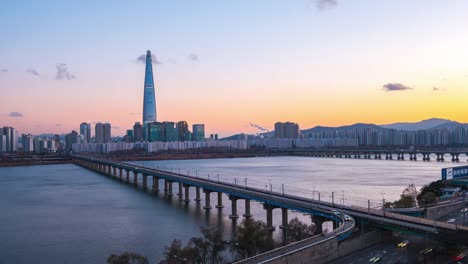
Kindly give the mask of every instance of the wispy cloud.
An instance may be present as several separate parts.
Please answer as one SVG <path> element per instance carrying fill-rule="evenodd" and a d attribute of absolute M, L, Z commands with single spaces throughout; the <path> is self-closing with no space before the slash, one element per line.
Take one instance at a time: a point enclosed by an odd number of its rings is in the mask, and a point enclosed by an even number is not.
<path fill-rule="evenodd" d="M 199 60 L 199 56 L 198 55 L 194 53 L 190 53 L 187 58 L 188 58 L 189 61 L 191 61 L 195 62 Z"/>
<path fill-rule="evenodd" d="M 432 89 L 432 91 L 436 92 L 440 91 L 443 92 L 441 91 L 446 91 L 446 89 L 441 87 L 437 87 L 435 85 Z"/>
<path fill-rule="evenodd" d="M 19 112 L 11 112 L 7 115 L 10 117 L 17 118 L 25 116 L 21 113 Z"/>
<path fill-rule="evenodd" d="M 66 64 L 62 63 L 56 65 L 57 73 L 55 79 L 58 80 L 71 80 L 76 78 L 76 76 L 70 73 Z"/>
<path fill-rule="evenodd" d="M 131 112 L 130 111 L 129 115 L 141 115 L 141 113 Z"/>
<path fill-rule="evenodd" d="M 315 0 L 316 6 L 318 10 L 324 10 L 333 8 L 337 6 L 338 5 L 338 1 L 336 0 Z"/>
<path fill-rule="evenodd" d="M 118 126 L 111 126 L 112 129 L 118 130 L 121 128 Z"/>
<path fill-rule="evenodd" d="M 8 69 L 1 69 L 0 71 L 4 73 L 8 72 Z"/>
<path fill-rule="evenodd" d="M 402 84 L 400 83 L 389 83 L 382 86 L 383 90 L 388 92 L 391 91 L 401 91 L 414 89 L 410 87 Z"/>
<path fill-rule="evenodd" d="M 137 58 L 137 63 L 144 63 L 142 64 L 146 63 L 146 56 L 147 55 L 143 54 L 138 57 Z M 156 55 L 152 54 L 151 53 L 152 63 L 153 64 L 159 65 L 162 64 L 157 58 Z"/>
<path fill-rule="evenodd" d="M 29 68 L 25 71 L 28 73 L 35 76 L 40 77 L 40 75 L 36 69 L 32 68 Z"/>
<path fill-rule="evenodd" d="M 258 129 L 262 131 L 267 131 L 269 130 L 265 128 L 253 123 L 249 123 L 250 126 Z"/>
<path fill-rule="evenodd" d="M 64 124 L 58 123 L 54 126 L 58 127 L 62 127 L 63 125 Z"/>

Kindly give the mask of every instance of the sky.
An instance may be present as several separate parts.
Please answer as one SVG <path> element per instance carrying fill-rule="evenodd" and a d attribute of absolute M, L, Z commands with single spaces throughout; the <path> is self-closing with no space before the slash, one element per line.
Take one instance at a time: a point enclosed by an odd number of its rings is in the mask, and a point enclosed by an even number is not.
<path fill-rule="evenodd" d="M 144 65 L 136 59 L 150 49 L 156 57 L 154 72 L 158 121 L 173 121 L 186 120 L 189 124 L 204 123 L 208 134 L 215 133 L 226 136 L 241 132 L 253 133 L 262 132 L 253 125 L 272 130 L 276 121 L 297 122 L 303 130 L 317 125 L 334 126 L 362 123 L 384 124 L 403 121 L 410 122 L 436 117 L 468 123 L 467 101 L 468 95 L 468 15 L 468 1 L 406 0 L 378 1 L 368 0 L 257 0 L 219 1 L 215 0 L 181 1 L 109 1 L 25 1 L 3 1 L 0 17 L 0 126 L 14 126 L 22 133 L 66 133 L 78 129 L 81 122 L 111 122 L 113 135 L 122 135 L 142 118 Z"/>

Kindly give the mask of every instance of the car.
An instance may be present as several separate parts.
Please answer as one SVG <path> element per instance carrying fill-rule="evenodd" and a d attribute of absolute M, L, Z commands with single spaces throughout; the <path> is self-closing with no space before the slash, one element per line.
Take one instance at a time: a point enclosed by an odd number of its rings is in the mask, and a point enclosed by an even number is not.
<path fill-rule="evenodd" d="M 338 215 L 342 214 L 341 213 L 335 210 L 333 210 L 332 213 L 338 216 Z"/>
<path fill-rule="evenodd" d="M 344 218 L 345 221 L 351 221 L 351 217 L 347 215 L 345 215 Z"/>
<path fill-rule="evenodd" d="M 460 213 L 467 213 L 468 212 L 468 208 L 464 208 L 460 210 Z"/>
<path fill-rule="evenodd" d="M 369 261 L 369 262 L 374 263 L 379 262 L 382 258 L 382 256 L 380 255 L 379 255 L 372 257 Z"/>
<path fill-rule="evenodd" d="M 406 247 L 409 242 L 408 240 L 405 240 L 401 242 L 396 246 L 400 248 Z"/>
<path fill-rule="evenodd" d="M 452 218 L 451 217 L 448 221 L 447 219 L 447 223 L 455 223 L 456 219 Z"/>

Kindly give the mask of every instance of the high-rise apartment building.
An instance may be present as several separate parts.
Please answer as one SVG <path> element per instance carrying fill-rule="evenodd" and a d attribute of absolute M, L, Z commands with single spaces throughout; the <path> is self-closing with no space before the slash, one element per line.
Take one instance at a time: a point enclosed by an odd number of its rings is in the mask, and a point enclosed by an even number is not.
<path fill-rule="evenodd" d="M 192 140 L 197 141 L 204 141 L 205 139 L 205 128 L 204 124 L 193 124 L 192 129 L 193 127 L 192 131 L 193 135 L 192 136 Z"/>
<path fill-rule="evenodd" d="M 279 122 L 275 123 L 275 138 L 294 139 L 299 139 L 301 134 L 300 132 L 299 125 L 296 123 L 289 122 L 281 123 L 283 122 Z"/>
<path fill-rule="evenodd" d="M 164 123 L 157 122 L 147 123 L 147 128 L 148 132 L 147 133 L 148 137 L 148 141 L 152 142 L 159 141 L 165 141 L 164 135 L 163 124 Z"/>
<path fill-rule="evenodd" d="M 134 126 L 133 127 L 133 136 L 134 142 L 142 142 L 144 139 L 144 133 L 142 124 L 139 122 L 135 122 Z"/>
<path fill-rule="evenodd" d="M 96 124 L 95 129 L 95 139 L 96 143 L 110 143 L 112 139 L 111 138 L 111 125 L 108 123 L 100 123 L 100 122 Z"/>
<path fill-rule="evenodd" d="M 34 138 L 33 136 L 29 134 L 27 135 L 23 134 L 21 138 L 22 150 L 24 152 L 33 152 L 34 150 Z"/>
<path fill-rule="evenodd" d="M 83 123 L 80 124 L 80 135 L 84 136 L 83 137 L 83 142 L 86 143 L 91 143 L 91 124 L 83 122 Z"/>
<path fill-rule="evenodd" d="M 4 128 L 0 128 L 1 134 L 5 136 L 5 147 L 1 146 L 6 150 L 3 152 L 13 152 L 17 151 L 18 134 L 15 128 L 11 127 L 2 127 Z"/>
<path fill-rule="evenodd" d="M 164 141 L 167 142 L 171 142 L 178 141 L 179 137 L 178 136 L 178 132 L 175 126 L 175 123 L 173 122 L 164 122 L 162 123 L 164 134 Z"/>
<path fill-rule="evenodd" d="M 0 128 L 0 152 L 6 152 L 6 135 L 3 135 L 3 130 L 2 132 Z"/>
<path fill-rule="evenodd" d="M 67 150 L 71 150 L 74 143 L 80 143 L 79 140 L 79 135 L 76 131 L 72 131 L 72 132 L 66 135 L 65 140 L 65 149 Z M 47 148 L 47 142 L 46 142 L 42 140 L 38 139 L 39 145 L 39 152 L 43 152 L 44 148 Z"/>
<path fill-rule="evenodd" d="M 185 121 L 180 121 L 176 124 L 177 132 L 178 130 L 179 141 L 188 141 L 191 139 L 187 138 L 189 136 L 188 123 Z"/>

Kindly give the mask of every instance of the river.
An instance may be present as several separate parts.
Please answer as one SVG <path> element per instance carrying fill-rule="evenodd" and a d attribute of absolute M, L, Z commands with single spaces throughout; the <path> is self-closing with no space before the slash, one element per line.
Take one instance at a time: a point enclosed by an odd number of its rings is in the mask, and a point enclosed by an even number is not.
<path fill-rule="evenodd" d="M 227 240 L 232 234 L 232 223 L 228 216 L 231 210 L 229 201 L 225 195 L 223 201 L 225 208 L 219 212 L 215 209 L 208 214 L 193 201 L 187 206 L 176 195 L 171 198 L 164 197 L 162 192 L 156 193 L 129 186 L 121 182 L 71 164 L 57 165 L 0 168 L 0 241 L 1 263 L 104 263 L 109 254 L 133 251 L 148 256 L 152 263 L 156 263 L 162 256 L 164 248 L 175 238 L 186 242 L 190 237 L 199 235 L 199 227 L 214 224 L 225 230 Z M 382 198 L 392 201 L 398 198 L 402 190 L 410 183 L 419 187 L 440 178 L 440 168 L 457 165 L 450 162 L 427 162 L 289 157 L 265 157 L 261 158 L 247 158 L 196 160 L 150 161 L 134 162 L 142 165 L 166 169 L 203 177 L 230 182 L 282 192 L 284 183 L 285 192 L 317 199 L 319 191 L 323 200 L 330 200 L 333 191 L 335 202 L 366 206 L 369 199 L 374 207 L 380 206 Z M 255 219 L 265 220 L 265 214 L 259 203 L 252 203 L 252 213 Z M 280 210 L 274 210 L 274 225 L 280 225 Z M 291 213 L 289 218 L 297 216 L 304 221 L 310 221 L 308 217 L 297 213 Z M 238 212 L 242 215 L 244 208 L 241 199 L 238 203 Z M 216 205 L 216 195 L 211 195 L 212 205 Z M 194 198 L 193 188 L 190 197 Z M 174 193 L 178 192 L 174 185 Z"/>

